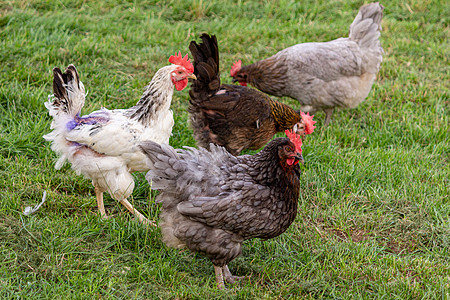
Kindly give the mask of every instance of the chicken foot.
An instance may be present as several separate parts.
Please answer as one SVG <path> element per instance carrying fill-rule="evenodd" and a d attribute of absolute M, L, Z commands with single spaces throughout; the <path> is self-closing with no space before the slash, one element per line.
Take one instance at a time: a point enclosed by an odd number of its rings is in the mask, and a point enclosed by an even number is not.
<path fill-rule="evenodd" d="M 244 276 L 233 276 L 230 271 L 227 265 L 226 265 L 222 268 L 223 272 L 223 275 L 225 279 L 226 282 L 230 284 L 234 284 L 236 281 L 241 280 L 245 278 Z"/>
<path fill-rule="evenodd" d="M 231 273 L 227 265 L 223 267 L 221 267 L 214 265 L 214 269 L 216 277 L 216 281 L 219 289 L 225 289 L 224 278 L 226 282 L 230 284 L 234 284 L 237 280 L 241 280 L 245 277 L 233 276 Z"/>
<path fill-rule="evenodd" d="M 146 225 L 149 225 L 156 226 L 156 224 L 148 219 L 133 207 L 131 203 L 126 199 L 127 198 L 118 201 L 126 208 L 127 208 L 131 213 L 137 217 L 140 222 Z M 102 217 L 102 218 L 107 219 L 108 217 L 106 214 L 104 206 L 103 197 L 103 192 L 99 187 L 95 186 L 95 190 L 98 207 L 99 210 Z"/>
<path fill-rule="evenodd" d="M 119 201 L 122 205 L 123 205 L 134 215 L 138 218 L 140 222 L 146 225 L 150 225 L 156 227 L 156 224 L 152 221 L 149 220 L 132 206 L 132 205 L 126 198 Z"/>

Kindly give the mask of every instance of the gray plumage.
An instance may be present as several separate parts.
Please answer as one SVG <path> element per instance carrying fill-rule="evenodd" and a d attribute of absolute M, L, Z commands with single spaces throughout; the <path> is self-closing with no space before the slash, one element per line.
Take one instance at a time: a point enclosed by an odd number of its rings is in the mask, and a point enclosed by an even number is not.
<path fill-rule="evenodd" d="M 362 6 L 350 27 L 349 38 L 341 38 L 327 42 L 298 44 L 280 51 L 273 56 L 250 65 L 244 66 L 233 74 L 234 80 L 244 84 L 249 83 L 264 92 L 277 96 L 287 96 L 298 100 L 302 105 L 301 110 L 307 112 L 314 112 L 318 110 L 323 110 L 327 113 L 326 124 L 329 123 L 334 107 L 353 108 L 360 104 L 368 95 L 381 65 L 383 50 L 379 41 L 381 25 L 383 6 L 377 2 Z"/>
<path fill-rule="evenodd" d="M 146 176 L 153 188 L 160 191 L 156 201 L 162 203 L 161 220 L 160 224 L 164 243 L 171 247 L 178 248 L 186 247 L 193 251 L 201 253 L 210 258 L 216 268 L 226 268 L 224 272 L 229 272 L 225 265 L 241 253 L 241 245 L 243 241 L 252 238 L 270 239 L 284 232 L 295 219 L 299 194 L 299 180 L 300 170 L 298 164 L 288 164 L 286 159 L 294 157 L 297 153 L 291 152 L 295 147 L 288 138 L 278 138 L 273 140 L 259 153 L 253 156 L 247 155 L 236 157 L 227 152 L 224 148 L 211 144 L 210 152 L 205 149 L 188 148 L 184 150 L 175 150 L 170 146 L 149 141 L 140 146 L 151 162 L 150 170 Z"/>

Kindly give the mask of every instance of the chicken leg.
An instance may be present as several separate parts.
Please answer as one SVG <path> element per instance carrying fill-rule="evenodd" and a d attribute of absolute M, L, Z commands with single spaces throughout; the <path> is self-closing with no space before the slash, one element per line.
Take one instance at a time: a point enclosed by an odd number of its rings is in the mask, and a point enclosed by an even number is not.
<path fill-rule="evenodd" d="M 103 197 L 103 191 L 97 186 L 95 186 L 95 191 L 97 202 L 98 208 L 102 217 L 102 218 L 106 219 L 107 217 L 104 206 Z"/>
<path fill-rule="evenodd" d="M 227 265 L 225 265 L 222 269 L 224 278 L 227 283 L 234 284 L 236 281 L 244 279 L 246 277 L 238 276 L 233 276 L 230 271 Z"/>
<path fill-rule="evenodd" d="M 227 283 L 232 284 L 233 284 L 237 281 L 242 279 L 245 277 L 233 276 L 231 273 L 227 265 L 223 267 L 215 266 L 214 264 L 214 269 L 216 277 L 216 281 L 219 289 L 224 289 L 225 287 L 224 282 L 224 278 Z"/>
<path fill-rule="evenodd" d="M 214 269 L 216 278 L 216 282 L 219 289 L 225 289 L 223 274 L 223 272 L 222 267 L 221 267 L 214 265 Z"/>
<path fill-rule="evenodd" d="M 134 215 L 138 218 L 140 222 L 146 225 L 150 225 L 156 227 L 156 224 L 152 221 L 149 220 L 132 206 L 132 205 L 126 198 L 119 201 L 122 205 L 123 205 Z"/>
<path fill-rule="evenodd" d="M 328 108 L 324 109 L 324 111 L 326 115 L 324 126 L 324 127 L 329 125 L 334 108 Z"/>
<path fill-rule="evenodd" d="M 126 198 L 118 201 L 126 208 L 131 212 L 131 213 L 137 217 L 140 222 L 146 225 L 157 226 L 154 222 L 149 220 L 132 206 L 132 205 Z M 99 210 L 101 215 L 104 219 L 108 218 L 105 211 L 103 199 L 103 192 L 101 188 L 95 185 L 95 190 L 98 207 Z"/>

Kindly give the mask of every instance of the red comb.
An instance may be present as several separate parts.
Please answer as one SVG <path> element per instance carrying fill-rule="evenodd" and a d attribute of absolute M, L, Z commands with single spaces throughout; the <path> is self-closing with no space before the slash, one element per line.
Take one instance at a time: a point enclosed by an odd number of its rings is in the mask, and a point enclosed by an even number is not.
<path fill-rule="evenodd" d="M 232 66 L 231 71 L 230 69 L 230 74 L 233 78 L 241 68 L 242 64 L 241 60 L 237 60 Z"/>
<path fill-rule="evenodd" d="M 301 154 L 302 152 L 301 145 L 302 147 L 302 142 L 301 137 L 291 130 L 285 130 L 285 133 L 290 140 L 295 146 L 296 150 L 296 152 Z"/>
<path fill-rule="evenodd" d="M 193 73 L 194 72 L 194 68 L 190 61 L 190 59 L 188 59 L 188 55 L 187 53 L 185 57 L 182 57 L 181 52 L 177 52 L 179 53 L 175 56 L 174 55 L 170 56 L 169 61 L 171 63 L 176 65 L 183 66 L 189 73 Z"/>
<path fill-rule="evenodd" d="M 309 111 L 306 115 L 304 112 L 300 112 L 302 119 L 305 124 L 305 132 L 306 134 L 310 134 L 314 132 L 313 131 L 317 127 L 313 125 L 318 121 L 313 121 L 313 119 L 314 115 L 309 116 Z"/>

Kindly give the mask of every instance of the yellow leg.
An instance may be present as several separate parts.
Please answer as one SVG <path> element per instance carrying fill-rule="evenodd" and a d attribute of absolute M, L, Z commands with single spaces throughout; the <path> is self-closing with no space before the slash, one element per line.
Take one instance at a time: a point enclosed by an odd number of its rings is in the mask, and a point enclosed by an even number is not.
<path fill-rule="evenodd" d="M 98 208 L 102 217 L 103 218 L 107 218 L 107 217 L 104 206 L 103 197 L 103 192 L 99 187 L 95 186 L 95 191 L 97 202 Z"/>
<path fill-rule="evenodd" d="M 127 209 L 128 210 L 138 218 L 141 223 L 148 225 L 155 226 L 156 228 L 156 224 L 152 221 L 149 220 L 132 206 L 132 205 L 127 199 L 123 199 L 119 201 L 121 202 L 120 203 L 126 207 Z"/>

